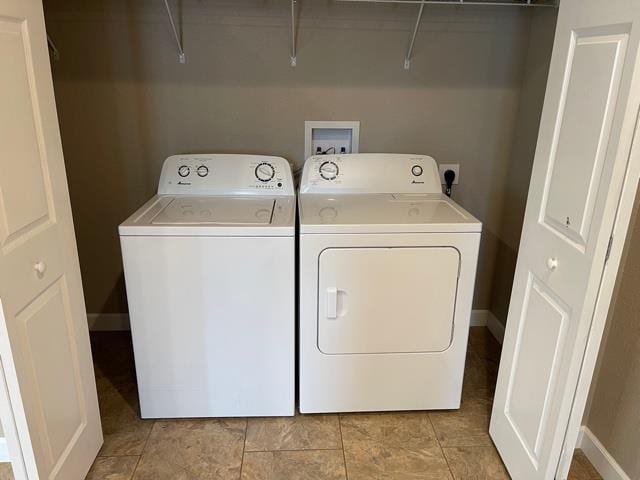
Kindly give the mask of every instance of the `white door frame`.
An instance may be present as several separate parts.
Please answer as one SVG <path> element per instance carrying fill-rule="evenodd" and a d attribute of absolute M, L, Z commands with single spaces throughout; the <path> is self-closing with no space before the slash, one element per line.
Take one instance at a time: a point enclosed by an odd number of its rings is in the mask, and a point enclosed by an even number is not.
<path fill-rule="evenodd" d="M 561 455 L 556 473 L 556 480 L 565 480 L 569 472 L 574 451 L 576 447 L 599 353 L 611 303 L 637 192 L 640 175 L 640 110 L 630 113 L 635 115 L 635 127 L 630 133 L 632 135 L 624 179 L 621 190 L 612 232 L 608 260 L 604 266 L 582 365 L 570 414 Z M 630 91 L 629 100 L 637 103 L 640 96 L 640 81 L 634 78 L 635 88 Z M 625 142 L 623 130 L 619 143 Z"/>

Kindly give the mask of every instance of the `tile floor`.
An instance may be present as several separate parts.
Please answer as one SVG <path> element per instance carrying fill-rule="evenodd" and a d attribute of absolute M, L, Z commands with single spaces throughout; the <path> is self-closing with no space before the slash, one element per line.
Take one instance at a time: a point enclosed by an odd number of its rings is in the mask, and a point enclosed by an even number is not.
<path fill-rule="evenodd" d="M 490 411 L 500 352 L 498 344 L 485 328 L 472 328 L 461 410 L 452 411 L 327 415 L 300 415 L 290 418 L 143 420 L 139 418 L 133 361 L 129 335 L 119 332 L 102 332 L 91 335 L 105 442 L 86 479 L 133 480 L 389 480 L 453 479 L 496 480 L 509 478 L 488 434 Z M 577 451 L 569 480 L 594 480 L 600 478 L 586 458 Z M 11 479 L 11 471 L 0 464 L 0 480 Z"/>

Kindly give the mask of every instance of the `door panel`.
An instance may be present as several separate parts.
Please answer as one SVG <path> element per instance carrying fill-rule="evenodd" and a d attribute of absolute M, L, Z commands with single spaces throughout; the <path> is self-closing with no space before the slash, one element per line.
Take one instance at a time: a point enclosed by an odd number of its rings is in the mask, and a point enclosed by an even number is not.
<path fill-rule="evenodd" d="M 554 133 L 557 143 L 549 159 L 550 173 L 547 177 L 548 191 L 543 221 L 557 233 L 576 242 L 581 250 L 586 245 L 597 191 L 600 184 L 603 163 L 610 134 L 611 122 L 615 107 L 628 36 L 627 32 L 600 34 L 589 30 L 572 35 L 562 94 L 564 105 L 560 106 L 558 128 Z"/>
<path fill-rule="evenodd" d="M 639 105 L 631 86 L 640 84 L 637 65 L 640 37 L 640 3 L 632 0 L 563 0 L 560 4 L 556 33 L 508 316 L 490 428 L 490 433 L 512 477 L 521 480 L 545 480 L 554 478 L 557 471 L 596 305 L 625 174 Z M 575 445 L 564 445 L 571 451 Z"/>
<path fill-rule="evenodd" d="M 68 305 L 68 291 L 64 277 L 54 283 L 23 310 L 16 315 L 16 332 L 25 354 L 23 359 L 26 367 L 22 373 L 22 378 L 27 382 L 39 393 L 33 405 L 34 411 L 38 411 L 44 434 L 40 437 L 42 457 L 50 459 L 42 467 L 49 470 L 58 470 L 60 461 L 64 460 L 64 452 L 70 447 L 73 440 L 86 424 L 86 414 L 82 397 L 82 383 L 77 367 L 77 355 L 74 346 L 73 324 Z"/>
<path fill-rule="evenodd" d="M 318 347 L 325 354 L 351 354 L 415 352 L 438 352 L 446 350 L 451 343 L 460 259 L 459 251 L 451 247 L 392 248 L 330 248 L 323 251 L 319 257 Z"/>
<path fill-rule="evenodd" d="M 81 282 L 53 91 L 41 1 L 36 0 L 5 0 L 0 6 L 0 105 L 0 192 L 0 349 L 21 451 L 29 478 L 45 478 L 53 480 L 74 480 L 84 478 L 102 443 L 96 391 Z"/>
<path fill-rule="evenodd" d="M 1 226 L 0 241 L 3 247 L 10 241 L 26 235 L 37 225 L 45 221 L 50 216 L 49 211 L 48 191 L 45 187 L 42 158 L 39 150 L 43 140 L 38 130 L 36 121 L 37 107 L 34 103 L 34 93 L 32 88 L 34 82 L 30 51 L 24 37 L 27 32 L 26 24 L 18 19 L 1 18 L 0 23 L 0 55 L 2 66 L 0 70 L 0 104 L 8 114 L 0 115 L 0 128 L 3 137 L 12 140 L 0 142 L 0 156 L 7 160 L 0 163 L 0 192 Z"/>
<path fill-rule="evenodd" d="M 553 294 L 547 291 L 541 282 L 530 276 L 515 346 L 512 375 L 509 382 L 505 412 L 513 428 L 517 433 L 533 463 L 538 464 L 539 460 L 541 434 L 548 418 L 552 390 L 562 352 L 567 323 L 569 319 L 568 309 L 559 299 L 553 298 Z"/>

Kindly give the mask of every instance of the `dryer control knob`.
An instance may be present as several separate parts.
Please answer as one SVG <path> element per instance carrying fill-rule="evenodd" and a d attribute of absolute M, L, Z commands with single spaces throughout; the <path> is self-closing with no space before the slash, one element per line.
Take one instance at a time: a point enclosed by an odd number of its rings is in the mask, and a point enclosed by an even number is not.
<path fill-rule="evenodd" d="M 322 178 L 326 180 L 333 180 L 338 177 L 339 171 L 339 167 L 335 162 L 331 161 L 326 161 L 321 164 L 319 168 L 319 172 Z"/>
<path fill-rule="evenodd" d="M 421 176 L 423 172 L 423 170 L 422 166 L 418 165 L 414 165 L 411 170 L 413 175 L 416 176 Z"/>
<path fill-rule="evenodd" d="M 262 182 L 268 182 L 274 178 L 275 174 L 275 169 L 270 163 L 264 162 L 258 165 L 255 169 L 255 175 L 258 180 Z"/>

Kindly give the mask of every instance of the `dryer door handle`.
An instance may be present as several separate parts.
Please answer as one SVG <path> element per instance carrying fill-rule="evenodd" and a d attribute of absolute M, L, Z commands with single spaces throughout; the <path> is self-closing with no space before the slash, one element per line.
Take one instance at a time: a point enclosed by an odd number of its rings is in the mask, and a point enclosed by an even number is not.
<path fill-rule="evenodd" d="M 326 290 L 326 317 L 329 319 L 336 319 L 337 317 L 338 288 L 334 287 L 328 287 Z"/>

